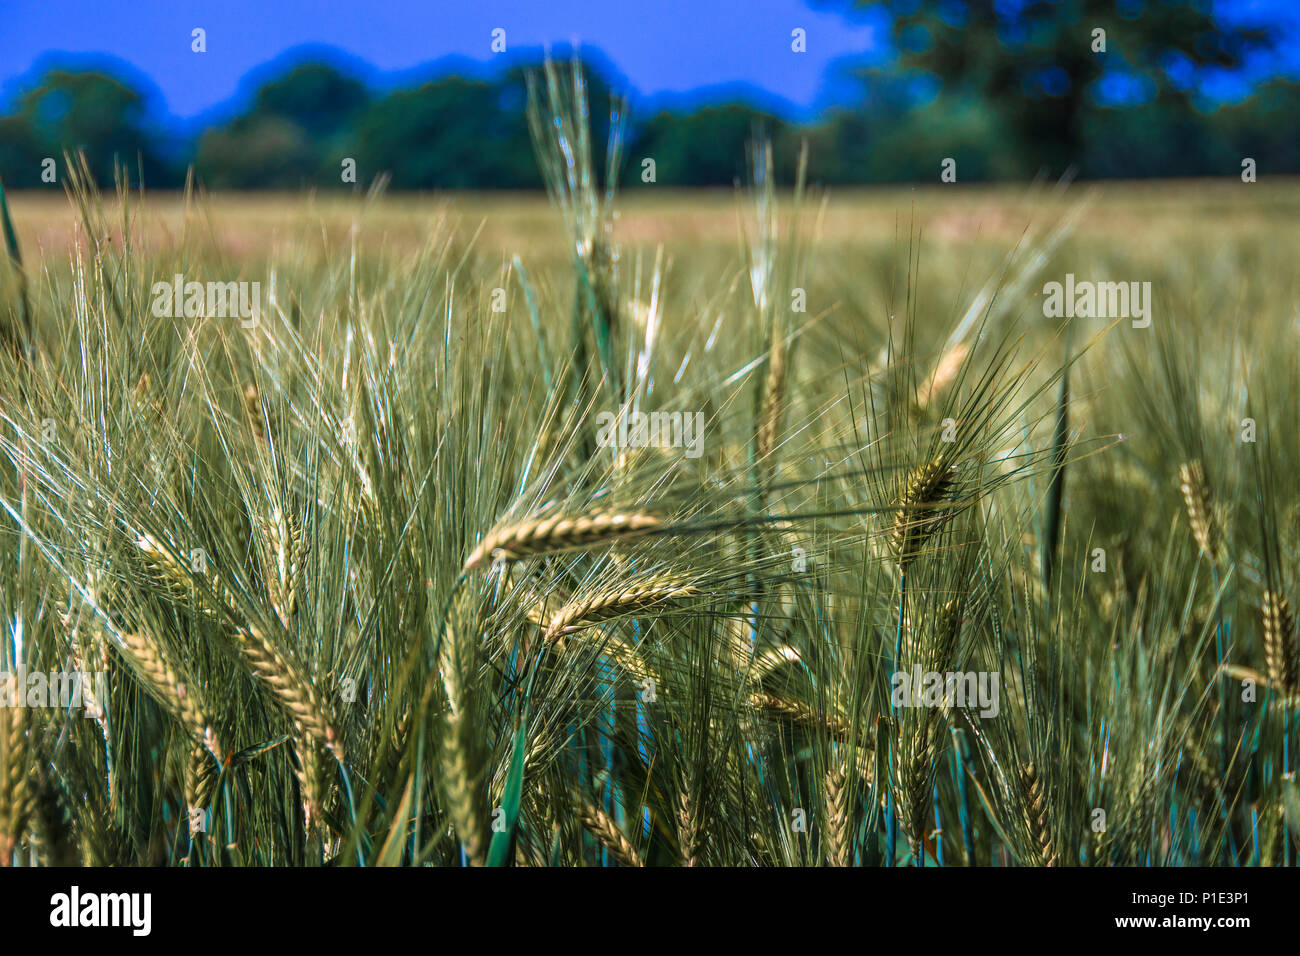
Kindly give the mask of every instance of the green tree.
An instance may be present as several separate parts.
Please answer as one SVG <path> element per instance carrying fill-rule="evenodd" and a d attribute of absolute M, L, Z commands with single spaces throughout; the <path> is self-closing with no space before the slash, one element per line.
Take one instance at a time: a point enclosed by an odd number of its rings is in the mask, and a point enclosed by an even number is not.
<path fill-rule="evenodd" d="M 517 108 L 500 85 L 471 79 L 450 76 L 413 89 L 397 90 L 376 101 L 363 116 L 358 133 L 358 166 L 368 172 L 390 171 L 395 188 L 538 188 L 542 184 L 535 170 L 521 97 Z"/>
<path fill-rule="evenodd" d="M 705 106 L 690 113 L 661 112 L 653 116 L 641 126 L 629 152 L 625 180 L 634 186 L 641 183 L 642 162 L 646 157 L 655 159 L 657 183 L 684 186 L 711 186 L 728 185 L 745 178 L 747 145 L 757 128 L 766 128 L 775 139 L 784 135 L 784 126 L 772 117 L 744 105 Z"/>
<path fill-rule="evenodd" d="M 1209 0 L 976 0 L 825 0 L 819 6 L 883 7 L 892 17 L 892 32 L 902 67 L 933 75 L 943 92 L 981 97 L 987 109 L 1000 112 L 1019 142 L 1013 145 L 1056 174 L 1083 159 L 1088 114 L 1104 106 L 1106 99 L 1098 85 L 1106 73 L 1124 78 L 1139 95 L 1166 110 L 1189 114 L 1196 87 L 1186 79 L 1205 67 L 1237 69 L 1249 51 L 1270 45 L 1274 38 L 1267 27 L 1224 24 L 1215 14 Z M 1105 52 L 1093 49 L 1100 46 L 1096 30 L 1104 30 Z"/>
<path fill-rule="evenodd" d="M 292 122 L 313 139 L 320 140 L 332 136 L 352 123 L 370 102 L 370 94 L 363 83 L 328 64 L 310 62 L 298 65 L 283 76 L 260 87 L 256 94 L 253 115 L 273 116 Z"/>
<path fill-rule="evenodd" d="M 101 183 L 112 183 L 114 161 L 124 164 L 133 175 L 142 170 L 146 182 L 165 186 L 173 178 L 166 162 L 161 158 L 155 137 L 146 129 L 146 103 L 143 95 L 120 80 L 97 72 L 49 71 L 37 87 L 19 96 L 16 123 L 7 124 L 10 128 L 0 132 L 0 138 L 7 147 L 27 154 L 27 162 L 14 181 L 29 186 L 39 182 L 38 158 L 51 155 L 61 163 L 62 152 L 84 150 L 94 174 Z"/>

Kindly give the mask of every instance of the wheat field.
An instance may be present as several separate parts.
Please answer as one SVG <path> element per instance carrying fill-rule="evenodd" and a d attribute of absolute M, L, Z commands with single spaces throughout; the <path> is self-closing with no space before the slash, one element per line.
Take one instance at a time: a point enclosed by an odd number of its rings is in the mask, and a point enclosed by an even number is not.
<path fill-rule="evenodd" d="M 582 126 L 581 85 L 552 73 L 549 111 L 535 107 L 536 150 L 552 196 L 154 195 L 133 183 L 93 184 L 73 156 L 60 173 L 66 193 L 8 196 L 0 314 L 0 863 L 112 865 L 945 866 L 1292 865 L 1300 843 L 1295 744 L 1300 665 L 1290 598 L 1300 581 L 1300 437 L 1297 427 L 1300 182 L 921 187 L 826 194 L 814 184 L 772 182 L 767 145 L 755 140 L 749 180 L 732 193 L 613 192 Z M 1136 283 L 1126 314 L 1051 315 L 1049 283 Z M 256 310 L 214 316 L 211 294 L 189 315 L 171 289 L 247 282 Z M 57 700 L 57 675 L 81 675 L 79 700 Z"/>

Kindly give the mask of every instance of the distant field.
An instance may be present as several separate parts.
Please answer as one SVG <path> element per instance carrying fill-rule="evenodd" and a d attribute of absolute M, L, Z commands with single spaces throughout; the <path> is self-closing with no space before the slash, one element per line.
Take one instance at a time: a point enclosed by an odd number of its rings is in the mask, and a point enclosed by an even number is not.
<path fill-rule="evenodd" d="M 1007 266 L 1009 255 L 1021 266 L 1044 252 L 1043 237 L 1053 237 L 1053 256 L 1043 263 L 1045 279 L 1073 272 L 1080 278 L 1152 281 L 1162 303 L 1228 320 L 1248 319 L 1248 303 L 1300 297 L 1295 223 L 1300 219 L 1300 179 L 1246 184 L 1229 178 L 1214 181 L 1120 182 L 1063 188 L 1018 186 L 948 186 L 810 191 L 801 232 L 820 237 L 811 250 L 810 290 L 817 312 L 893 311 L 906 294 L 909 255 L 918 262 L 910 295 L 926 329 L 955 321 L 980 286 Z M 565 276 L 573 254 L 560 217 L 543 193 L 387 195 L 377 200 L 304 194 L 220 194 L 199 196 L 188 218 L 188 241 L 210 267 L 247 275 L 272 266 L 314 288 L 312 273 L 355 246 L 361 261 L 380 271 L 445 243 L 476 264 L 475 276 L 500 273 L 515 255 L 544 282 L 552 269 Z M 668 268 L 667 300 L 690 310 L 708 307 L 718 276 L 741 279 L 737 193 L 727 190 L 691 191 L 646 188 L 619 194 L 613 235 L 626 270 L 648 273 L 661 243 Z M 21 193 L 11 199 L 21 246 L 55 273 L 67 268 L 66 254 L 78 232 L 76 211 L 61 191 Z M 135 240 L 155 256 L 177 251 L 187 231 L 183 195 L 151 192 L 132 210 Z M 106 222 L 121 223 L 120 210 L 106 203 Z M 121 243 L 120 225 L 110 232 Z"/>
<path fill-rule="evenodd" d="M 1300 179 L 1244 184 L 1230 178 L 1215 181 L 1135 182 L 1074 185 L 1062 190 L 1022 186 L 931 186 L 830 190 L 821 237 L 829 244 L 891 245 L 914 228 L 938 246 L 972 242 L 1013 243 L 1031 218 L 1057 215 L 1087 194 L 1096 200 L 1078 222 L 1077 238 L 1143 250 L 1151 240 L 1218 243 L 1246 238 L 1289 239 L 1300 211 Z M 370 204 L 360 198 L 298 194 L 219 194 L 200 198 L 204 224 L 221 248 L 233 254 L 263 253 L 322 230 L 334 240 L 345 238 L 353 221 L 361 222 L 360 244 L 372 248 L 380 243 L 397 250 L 419 247 L 442 218 L 468 238 L 481 226 L 477 245 L 482 251 L 544 256 L 557 253 L 558 221 L 544 194 L 451 194 L 388 195 Z M 736 243 L 736 194 L 723 190 L 691 191 L 645 188 L 620 194 L 616 239 L 631 244 Z M 74 233 L 75 211 L 60 190 L 46 193 L 24 192 L 11 196 L 15 222 L 22 244 L 52 251 L 65 247 Z M 164 242 L 181 234 L 184 198 L 175 193 L 148 193 L 146 224 L 151 238 Z"/>

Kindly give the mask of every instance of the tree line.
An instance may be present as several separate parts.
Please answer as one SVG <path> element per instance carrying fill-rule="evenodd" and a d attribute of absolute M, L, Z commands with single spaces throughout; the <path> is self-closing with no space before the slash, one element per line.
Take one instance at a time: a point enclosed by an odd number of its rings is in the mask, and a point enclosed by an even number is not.
<path fill-rule="evenodd" d="M 1086 179 L 1237 175 L 1248 157 L 1262 176 L 1300 173 L 1300 84 L 1280 77 L 1260 85 L 1242 101 L 1207 109 L 1190 97 L 1156 95 L 1135 103 L 1105 105 L 1087 100 L 1053 106 L 1052 90 L 1025 93 L 1023 84 L 940 83 L 923 97 L 906 71 L 863 71 L 859 103 L 833 109 L 810 123 L 795 123 L 741 102 L 711 104 L 686 111 L 662 110 L 634 118 L 626 130 L 624 176 L 627 183 L 641 183 L 652 158 L 656 184 L 687 187 L 729 185 L 743 176 L 747 143 L 760 127 L 771 136 L 782 175 L 791 175 L 803 140 L 808 144 L 811 180 L 844 185 L 938 181 L 945 165 L 954 167 L 959 181 L 1006 181 L 1074 173 Z M 329 63 L 304 61 L 262 84 L 239 114 L 180 143 L 149 114 L 146 96 L 122 78 L 98 71 L 49 70 L 0 117 L 0 178 L 13 189 L 50 183 L 51 158 L 61 166 L 63 151 L 84 150 L 97 178 L 111 183 L 116 161 L 153 189 L 182 186 L 189 167 L 209 189 L 354 189 L 385 173 L 394 189 L 539 189 L 543 185 L 532 157 L 526 114 L 526 66 L 516 66 L 491 79 L 447 76 L 407 88 L 377 90 Z M 609 84 L 595 71 L 588 76 L 598 141 L 610 99 Z"/>

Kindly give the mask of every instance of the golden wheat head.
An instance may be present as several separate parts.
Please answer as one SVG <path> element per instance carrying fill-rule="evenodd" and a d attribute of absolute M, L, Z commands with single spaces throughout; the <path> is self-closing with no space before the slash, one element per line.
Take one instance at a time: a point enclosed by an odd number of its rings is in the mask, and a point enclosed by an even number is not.
<path fill-rule="evenodd" d="M 663 573 L 646 576 L 642 579 L 627 582 L 624 586 L 598 591 L 578 600 L 569 602 L 555 612 L 546 626 L 546 640 L 554 640 L 558 635 L 570 633 L 585 623 L 592 623 L 698 594 L 699 590 L 691 578 L 679 574 Z"/>
<path fill-rule="evenodd" d="M 1202 553 L 1213 562 L 1218 559 L 1221 541 L 1219 530 L 1214 514 L 1212 493 L 1201 461 L 1190 461 L 1181 465 L 1179 471 L 1179 485 L 1185 504 L 1192 533 Z"/>
<path fill-rule="evenodd" d="M 464 570 L 471 570 L 499 557 L 511 560 L 519 560 L 528 557 L 583 549 L 602 544 L 625 540 L 656 531 L 662 527 L 662 521 L 654 515 L 637 512 L 600 512 L 577 516 L 560 516 L 525 521 L 494 530 L 485 537 L 465 561 Z"/>
<path fill-rule="evenodd" d="M 1272 590 L 1265 590 L 1262 603 L 1262 612 L 1266 671 L 1270 681 L 1284 696 L 1293 697 L 1300 693 L 1300 668 L 1297 661 L 1294 617 L 1286 598 Z"/>

